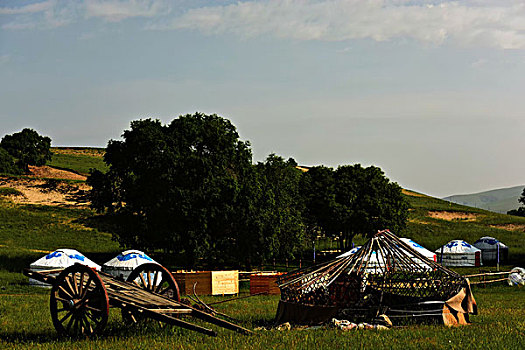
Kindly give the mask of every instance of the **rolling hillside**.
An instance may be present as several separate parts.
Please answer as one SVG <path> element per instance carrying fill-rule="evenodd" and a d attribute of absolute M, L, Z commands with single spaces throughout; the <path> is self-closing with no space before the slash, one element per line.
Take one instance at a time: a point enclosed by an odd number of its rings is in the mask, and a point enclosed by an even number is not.
<path fill-rule="evenodd" d="M 471 194 L 454 195 L 443 198 L 444 200 L 472 207 L 484 209 L 500 213 L 505 213 L 511 209 L 515 209 L 519 207 L 518 199 L 521 195 L 525 186 L 524 185 L 514 187 L 498 189 Z"/>
<path fill-rule="evenodd" d="M 117 243 L 111 240 L 111 226 L 101 224 L 85 202 L 78 202 L 77 194 L 87 190 L 83 181 L 66 181 L 61 185 L 56 183 L 57 180 L 26 178 L 13 178 L 3 177 L 0 182 L 2 188 L 14 188 L 23 192 L 29 189 L 35 192 L 40 192 L 52 198 L 35 201 L 21 200 L 19 195 L 14 195 L 9 191 L 0 192 L 0 276 L 3 272 L 15 273 L 37 256 L 44 252 L 67 247 L 78 249 L 83 252 L 102 256 L 115 253 L 120 249 Z M 410 237 L 433 251 L 453 239 L 463 239 L 472 243 L 482 236 L 493 236 L 510 246 L 510 265 L 525 266 L 525 218 L 511 216 L 453 203 L 406 190 L 403 191 L 411 206 L 408 225 L 404 232 L 395 232 L 398 236 Z M 94 166 L 102 170 L 105 165 L 102 160 L 103 150 L 95 149 L 55 149 L 54 152 L 61 155 L 61 168 L 70 169 L 78 173 L 85 173 L 85 169 Z M 27 182 L 24 186 L 14 187 L 21 182 Z M 362 237 L 356 237 L 358 241 L 366 240 Z M 504 197 L 503 192 L 499 192 L 499 198 Z M 508 193 L 513 193 L 510 188 Z"/>

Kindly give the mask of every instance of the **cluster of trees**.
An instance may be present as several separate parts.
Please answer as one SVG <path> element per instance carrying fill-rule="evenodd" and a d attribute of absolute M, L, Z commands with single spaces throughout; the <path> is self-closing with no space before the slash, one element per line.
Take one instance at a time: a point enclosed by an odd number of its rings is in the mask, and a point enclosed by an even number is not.
<path fill-rule="evenodd" d="M 47 161 L 51 160 L 52 154 L 50 150 L 51 144 L 51 139 L 46 136 L 42 136 L 32 129 L 26 128 L 21 131 L 13 134 L 4 136 L 0 142 L 0 173 L 15 174 L 29 173 L 29 165 L 33 165 L 38 166 L 45 165 Z"/>
<path fill-rule="evenodd" d="M 184 255 L 189 266 L 201 257 L 219 263 L 244 263 L 246 267 L 273 259 L 292 258 L 298 254 L 306 238 L 320 232 L 336 237 L 348 245 L 356 234 L 370 234 L 379 229 L 387 228 L 398 230 L 404 227 L 407 217 L 408 207 L 398 185 L 389 181 L 378 167 L 342 166 L 336 169 L 320 166 L 302 172 L 293 159 L 286 160 L 274 154 L 269 155 L 265 161 L 253 164 L 249 142 L 241 141 L 235 127 L 230 121 L 218 116 L 197 113 L 178 117 L 167 125 L 152 119 L 133 121 L 130 130 L 124 131 L 122 141 L 109 140 L 104 159 L 110 168 L 106 174 L 93 169 L 87 181 L 93 187 L 90 195 L 93 208 L 113 216 L 119 223 L 116 238 L 122 245 L 164 250 Z"/>
<path fill-rule="evenodd" d="M 524 206 L 519 207 L 519 208 L 508 211 L 507 214 L 512 215 L 525 217 L 525 206 Z M 521 196 L 518 200 L 518 202 L 524 205 L 525 205 L 525 188 L 524 188 Z"/>

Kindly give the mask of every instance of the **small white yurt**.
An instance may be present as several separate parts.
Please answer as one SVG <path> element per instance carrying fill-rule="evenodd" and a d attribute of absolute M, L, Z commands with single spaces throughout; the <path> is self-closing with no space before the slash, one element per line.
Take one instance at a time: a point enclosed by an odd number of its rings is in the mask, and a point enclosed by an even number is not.
<path fill-rule="evenodd" d="M 72 249 L 58 249 L 51 253 L 50 253 L 30 264 L 30 270 L 37 271 L 59 269 L 63 269 L 72 265 L 79 263 L 100 271 L 100 266 L 92 261 L 76 250 Z M 29 284 L 32 285 L 44 287 L 50 287 L 50 285 L 33 279 L 29 279 Z"/>
<path fill-rule="evenodd" d="M 481 250 L 482 261 L 486 264 L 489 263 L 494 263 L 498 262 L 498 253 L 499 255 L 499 262 L 506 261 L 508 257 L 508 247 L 504 244 L 496 239 L 492 237 L 482 237 L 476 241 L 473 245 L 477 248 Z M 498 246 L 499 248 L 499 254 L 498 251 Z"/>
<path fill-rule="evenodd" d="M 138 250 L 127 250 L 118 255 L 114 258 L 103 264 L 102 270 L 107 273 L 112 275 L 120 279 L 127 280 L 128 277 L 135 268 L 143 264 L 148 263 L 158 263 L 143 252 Z"/>
<path fill-rule="evenodd" d="M 444 266 L 471 266 L 481 266 L 482 264 L 481 250 L 462 240 L 452 240 L 434 252 L 437 254 L 437 260 Z M 442 255 L 442 261 L 440 260 Z"/>
<path fill-rule="evenodd" d="M 425 248 L 416 242 L 409 238 L 400 238 L 401 242 L 402 241 L 425 257 L 432 261 L 437 262 L 437 255 L 433 252 Z M 415 256 L 414 259 L 416 259 Z"/>
<path fill-rule="evenodd" d="M 385 265 L 384 260 L 381 253 L 379 252 L 373 251 L 370 256 L 370 261 L 368 262 L 366 272 L 372 273 L 376 272 L 376 269 L 380 267 L 384 267 Z M 357 246 L 352 249 L 336 257 L 339 258 L 346 257 L 350 255 L 354 254 L 360 250 L 362 246 Z"/>
<path fill-rule="evenodd" d="M 409 238 L 400 238 L 401 241 L 408 245 L 408 246 L 422 255 L 426 258 L 432 261 L 437 262 L 437 255 L 433 252 L 425 248 L 416 242 Z M 422 260 L 418 257 L 407 251 L 407 255 L 411 256 L 412 261 L 417 264 L 426 268 L 426 269 L 430 269 L 429 265 L 422 262 Z"/>

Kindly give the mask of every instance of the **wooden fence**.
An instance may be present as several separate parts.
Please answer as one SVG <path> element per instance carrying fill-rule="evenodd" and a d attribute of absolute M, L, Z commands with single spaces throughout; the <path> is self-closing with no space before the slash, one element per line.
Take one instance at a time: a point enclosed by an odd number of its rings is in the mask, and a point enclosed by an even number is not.
<path fill-rule="evenodd" d="M 509 275 L 512 271 L 506 271 L 502 272 L 482 272 L 477 274 L 465 275 L 462 277 L 469 278 L 471 285 L 477 285 L 484 286 L 491 283 L 502 282 L 507 280 Z"/>

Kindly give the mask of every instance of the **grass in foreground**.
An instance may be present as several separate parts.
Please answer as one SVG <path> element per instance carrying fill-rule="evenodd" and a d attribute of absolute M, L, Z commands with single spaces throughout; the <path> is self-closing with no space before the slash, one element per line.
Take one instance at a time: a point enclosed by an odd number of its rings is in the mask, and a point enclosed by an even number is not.
<path fill-rule="evenodd" d="M 525 289 L 503 286 L 474 290 L 481 315 L 472 317 L 472 325 L 454 328 L 432 325 L 419 325 L 382 331 L 368 330 L 345 332 L 333 329 L 278 331 L 276 330 L 257 331 L 255 335 L 245 336 L 211 325 L 219 334 L 216 338 L 210 337 L 175 327 L 162 328 L 154 324 L 149 324 L 130 327 L 122 323 L 119 309 L 112 309 L 110 321 L 103 336 L 92 339 L 59 339 L 51 321 L 48 308 L 48 296 L 30 291 L 27 295 L 0 295 L 0 347 L 22 349 L 26 348 L 53 349 L 91 349 L 98 348 L 119 350 L 123 348 L 140 349 L 150 348 L 161 349 L 326 349 L 353 348 L 388 348 L 449 349 L 454 348 L 471 349 L 522 349 L 525 344 L 525 304 L 516 301 L 524 299 Z M 216 308 L 238 319 L 241 324 L 249 328 L 271 324 L 274 317 L 278 301 L 278 296 L 266 297 L 260 296 L 218 305 Z M 207 297 L 207 302 L 222 299 L 219 297 Z"/>

